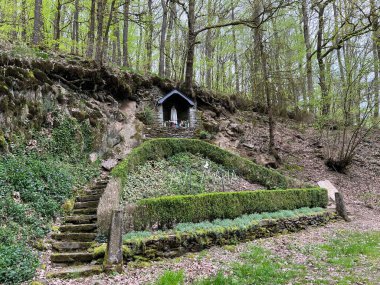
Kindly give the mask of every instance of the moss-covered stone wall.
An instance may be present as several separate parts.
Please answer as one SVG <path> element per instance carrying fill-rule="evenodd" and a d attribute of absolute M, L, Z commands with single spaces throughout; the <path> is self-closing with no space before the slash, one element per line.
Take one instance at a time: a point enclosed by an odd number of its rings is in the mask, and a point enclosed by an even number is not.
<path fill-rule="evenodd" d="M 171 235 L 161 236 L 157 238 L 142 240 L 125 241 L 123 248 L 124 259 L 127 261 L 142 260 L 155 260 L 161 258 L 166 258 L 177 257 L 189 252 L 197 252 L 215 246 L 219 246 L 233 244 L 249 241 L 256 239 L 270 237 L 279 234 L 283 234 L 301 231 L 310 226 L 319 226 L 324 225 L 330 221 L 337 219 L 337 216 L 331 212 L 325 212 L 312 215 L 298 217 L 294 218 L 271 220 L 263 220 L 251 227 L 245 229 L 227 230 L 220 232 L 213 231 L 200 233 L 185 233 L 178 235 Z"/>

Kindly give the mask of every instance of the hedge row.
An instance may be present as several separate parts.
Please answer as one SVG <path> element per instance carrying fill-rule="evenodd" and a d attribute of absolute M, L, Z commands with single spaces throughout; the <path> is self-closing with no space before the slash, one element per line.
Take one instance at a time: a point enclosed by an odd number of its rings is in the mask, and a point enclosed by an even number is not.
<path fill-rule="evenodd" d="M 217 163 L 222 165 L 228 169 L 233 170 L 240 176 L 252 183 L 258 183 L 270 189 L 278 188 L 303 187 L 300 182 L 285 176 L 276 171 L 261 166 L 247 159 L 234 154 L 209 143 L 200 140 L 192 139 L 183 139 L 162 138 L 158 139 L 152 139 L 145 142 L 131 152 L 126 159 L 121 162 L 112 172 L 113 176 L 121 178 L 124 182 L 130 172 L 134 170 L 137 166 L 145 164 L 147 162 L 169 157 L 182 152 L 188 152 L 194 154 L 199 154 Z"/>
<path fill-rule="evenodd" d="M 195 223 L 208 220 L 209 221 L 217 219 L 230 219 L 238 217 L 245 214 L 268 212 L 273 212 L 281 210 L 291 210 L 306 207 L 326 207 L 328 202 L 327 190 L 320 188 L 308 188 L 304 189 L 272 190 L 272 191 L 263 190 L 238 192 L 231 192 L 211 193 L 195 195 L 175 196 L 171 196 L 156 198 L 143 199 L 137 202 L 137 206 L 133 213 L 133 226 L 135 230 L 140 230 L 153 227 L 157 225 L 161 228 L 171 228 L 174 224 L 190 222 Z"/>

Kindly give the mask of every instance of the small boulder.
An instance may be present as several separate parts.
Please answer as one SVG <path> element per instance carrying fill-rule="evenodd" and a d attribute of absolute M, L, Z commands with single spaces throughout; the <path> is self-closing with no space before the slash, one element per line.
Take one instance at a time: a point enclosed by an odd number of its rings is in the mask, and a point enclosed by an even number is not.
<path fill-rule="evenodd" d="M 103 161 L 101 165 L 105 170 L 109 171 L 111 170 L 117 165 L 118 161 L 115 159 L 109 159 L 104 161 Z"/>
<path fill-rule="evenodd" d="M 89 155 L 89 159 L 91 163 L 94 163 L 98 158 L 98 154 L 96 153 L 92 153 Z"/>
<path fill-rule="evenodd" d="M 277 169 L 278 168 L 278 164 L 276 160 L 273 156 L 262 154 L 261 154 L 257 157 L 256 162 L 257 163 L 266 167 Z"/>

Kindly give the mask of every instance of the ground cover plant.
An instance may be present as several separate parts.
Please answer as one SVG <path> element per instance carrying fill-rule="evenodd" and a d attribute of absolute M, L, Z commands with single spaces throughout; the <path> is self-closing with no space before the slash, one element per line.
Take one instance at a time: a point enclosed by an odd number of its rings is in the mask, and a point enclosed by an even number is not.
<path fill-rule="evenodd" d="M 85 131 L 81 132 L 80 141 L 77 135 L 82 126 L 76 120 L 61 118 L 60 123 L 48 139 L 40 137 L 35 133 L 36 147 L 31 149 L 21 144 L 10 153 L 6 154 L 0 158 L 0 284 L 16 284 L 32 277 L 38 264 L 37 254 L 31 247 L 42 249 L 43 245 L 41 240 L 48 231 L 52 220 L 63 212 L 62 204 L 73 196 L 73 190 L 86 183 L 97 174 L 99 168 L 97 164 L 91 164 L 86 160 L 87 155 L 85 139 L 90 144 L 91 139 L 84 137 Z"/>
<path fill-rule="evenodd" d="M 236 175 L 235 171 L 231 171 L 206 158 L 189 153 L 178 153 L 167 159 L 161 159 L 157 161 L 148 162 L 143 165 L 139 165 L 135 171 L 129 175 L 125 183 L 123 193 L 126 201 L 133 203 L 141 199 L 164 196 L 177 195 L 197 194 L 209 192 L 219 192 L 236 191 L 239 183 L 248 183 L 244 180 Z"/>
<path fill-rule="evenodd" d="M 158 237 L 175 234 L 174 235 L 185 233 L 196 235 L 207 231 L 214 232 L 222 232 L 227 230 L 240 229 L 245 229 L 257 224 L 260 221 L 264 219 L 277 219 L 292 218 L 322 213 L 326 210 L 318 207 L 312 208 L 303 207 L 295 210 L 284 210 L 273 212 L 258 213 L 247 215 L 243 215 L 234 219 L 216 219 L 212 221 L 205 221 L 197 223 L 180 223 L 174 226 L 172 230 L 163 231 L 159 230 L 155 231 L 133 231 L 125 234 L 123 237 L 124 242 L 141 241 L 158 238 Z"/>
<path fill-rule="evenodd" d="M 241 254 L 238 262 L 230 263 L 226 271 L 221 271 L 215 276 L 200 279 L 190 284 L 203 285 L 226 285 L 237 284 L 241 285 L 256 284 L 334 284 L 344 285 L 355 284 L 363 284 L 374 285 L 380 283 L 380 274 L 378 270 L 380 262 L 379 248 L 380 244 L 380 231 L 356 232 L 349 232 L 345 231 L 321 244 L 305 246 L 291 250 L 292 254 L 285 259 L 271 251 L 256 245 L 249 247 L 247 251 Z M 186 280 L 186 271 L 167 271 L 152 284 L 170 284 L 175 285 L 184 284 Z M 300 252 L 305 255 L 306 260 L 301 263 L 296 259 Z"/>
<path fill-rule="evenodd" d="M 203 156 L 214 162 L 223 166 L 226 170 L 235 171 L 236 175 L 240 176 L 252 183 L 258 183 L 270 189 L 279 188 L 299 187 L 307 186 L 297 181 L 287 177 L 274 170 L 266 168 L 255 163 L 250 160 L 229 152 L 209 143 L 200 140 L 190 139 L 184 139 L 163 138 L 159 139 L 153 139 L 146 141 L 138 147 L 132 150 L 128 157 L 121 162 L 111 173 L 116 177 L 121 178 L 122 182 L 126 183 L 130 174 L 138 169 L 138 167 L 144 165 L 146 162 L 159 160 L 163 158 L 168 158 L 180 153 L 189 153 Z"/>

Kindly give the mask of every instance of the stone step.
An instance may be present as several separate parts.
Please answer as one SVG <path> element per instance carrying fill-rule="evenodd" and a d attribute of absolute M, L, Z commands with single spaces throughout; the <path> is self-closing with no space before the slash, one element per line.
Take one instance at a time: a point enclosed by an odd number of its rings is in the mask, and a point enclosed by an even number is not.
<path fill-rule="evenodd" d="M 98 201 L 94 201 L 80 202 L 75 202 L 74 207 L 74 209 L 79 209 L 90 208 L 94 208 L 98 206 L 99 202 L 99 199 Z"/>
<path fill-rule="evenodd" d="M 84 208 L 82 209 L 74 209 L 72 213 L 75 215 L 82 214 L 90 215 L 98 213 L 97 212 L 97 208 Z"/>
<path fill-rule="evenodd" d="M 104 190 L 85 190 L 84 193 L 87 196 L 101 195 L 100 196 L 104 193 Z"/>
<path fill-rule="evenodd" d="M 84 202 L 95 201 L 99 201 L 99 200 L 101 197 L 101 195 L 99 194 L 95 195 L 88 195 L 78 196 L 76 199 L 77 202 Z"/>
<path fill-rule="evenodd" d="M 106 188 L 107 184 L 102 184 L 98 185 L 95 185 L 89 188 L 92 190 L 104 190 Z"/>
<path fill-rule="evenodd" d="M 83 265 L 81 266 L 72 266 L 65 268 L 56 269 L 51 271 L 46 274 L 47 278 L 72 278 L 85 277 L 99 274 L 103 272 L 102 266 L 98 265 Z"/>
<path fill-rule="evenodd" d="M 78 215 L 74 216 L 66 216 L 64 219 L 65 223 L 68 224 L 89 224 L 97 221 L 97 215 Z"/>
<path fill-rule="evenodd" d="M 78 242 L 73 241 L 69 242 L 54 242 L 52 243 L 52 247 L 54 251 L 63 252 L 71 251 L 84 250 L 90 248 L 92 244 L 92 242 Z"/>
<path fill-rule="evenodd" d="M 52 262 L 57 263 L 76 263 L 89 262 L 93 260 L 93 254 L 88 252 L 66 252 L 62 253 L 53 253 L 50 258 Z"/>
<path fill-rule="evenodd" d="M 63 225 L 59 227 L 59 230 L 62 232 L 70 232 L 74 233 L 85 232 L 93 232 L 97 229 L 97 225 L 95 224 L 79 224 L 75 225 Z"/>
<path fill-rule="evenodd" d="M 88 242 L 92 241 L 96 238 L 97 234 L 95 233 L 55 233 L 51 236 L 53 240 L 62 241 L 73 241 Z"/>

